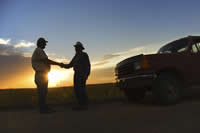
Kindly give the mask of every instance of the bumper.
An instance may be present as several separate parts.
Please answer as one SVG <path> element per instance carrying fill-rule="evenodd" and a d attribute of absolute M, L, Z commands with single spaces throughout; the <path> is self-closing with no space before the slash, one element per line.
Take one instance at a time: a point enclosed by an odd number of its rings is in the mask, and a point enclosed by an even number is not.
<path fill-rule="evenodd" d="M 116 84 L 120 89 L 133 88 L 148 88 L 152 87 L 154 79 L 156 78 L 156 74 L 145 74 L 143 75 L 138 75 L 125 78 L 118 79 L 116 80 Z"/>

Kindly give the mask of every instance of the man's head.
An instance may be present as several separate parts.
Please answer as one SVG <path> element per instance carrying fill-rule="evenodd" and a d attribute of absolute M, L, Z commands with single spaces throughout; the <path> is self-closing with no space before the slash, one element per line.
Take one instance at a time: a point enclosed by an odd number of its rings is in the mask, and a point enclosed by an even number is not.
<path fill-rule="evenodd" d="M 86 48 L 84 48 L 82 43 L 78 41 L 79 42 L 76 42 L 75 46 L 74 44 L 75 50 L 76 52 L 80 52 L 85 49 Z"/>
<path fill-rule="evenodd" d="M 44 49 L 47 44 L 48 41 L 47 41 L 43 38 L 42 37 L 38 39 L 37 42 L 37 47 L 43 49 Z"/>

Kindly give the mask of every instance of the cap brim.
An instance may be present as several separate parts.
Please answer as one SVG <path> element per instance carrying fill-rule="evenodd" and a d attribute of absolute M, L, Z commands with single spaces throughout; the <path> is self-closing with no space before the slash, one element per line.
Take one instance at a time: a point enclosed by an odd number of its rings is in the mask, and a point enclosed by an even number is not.
<path fill-rule="evenodd" d="M 85 48 L 81 46 L 73 45 L 75 47 L 81 47 L 84 51 Z"/>

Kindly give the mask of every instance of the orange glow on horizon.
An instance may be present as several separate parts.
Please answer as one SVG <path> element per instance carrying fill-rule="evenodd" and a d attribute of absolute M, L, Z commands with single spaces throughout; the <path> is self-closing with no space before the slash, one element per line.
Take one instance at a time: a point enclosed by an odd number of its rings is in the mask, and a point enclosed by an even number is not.
<path fill-rule="evenodd" d="M 54 69 L 55 70 L 51 70 L 48 74 L 49 83 L 49 87 L 56 87 L 62 82 L 70 80 L 70 75 L 71 75 L 70 71 L 62 71 Z"/>
<path fill-rule="evenodd" d="M 37 87 L 34 81 L 35 79 L 35 72 L 31 69 L 29 70 L 24 70 L 23 74 L 16 74 L 12 75 L 8 78 L 9 77 L 4 78 L 7 80 L 3 80 L 1 83 L 0 89 L 19 89 L 28 88 L 32 89 L 33 88 L 37 88 Z M 51 71 L 48 74 L 48 78 L 49 82 L 48 87 L 58 87 L 73 86 L 73 79 L 74 73 L 73 69 L 64 69 L 56 67 L 52 67 Z M 101 68 L 103 69 L 94 69 L 96 68 L 92 69 L 91 73 L 87 81 L 87 84 L 97 84 L 115 82 L 113 74 L 113 68 L 107 69 Z"/>

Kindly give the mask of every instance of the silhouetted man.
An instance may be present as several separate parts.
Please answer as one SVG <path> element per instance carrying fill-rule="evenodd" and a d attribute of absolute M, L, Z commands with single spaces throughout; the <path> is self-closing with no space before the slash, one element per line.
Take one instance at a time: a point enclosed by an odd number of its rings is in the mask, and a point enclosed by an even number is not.
<path fill-rule="evenodd" d="M 87 80 L 90 73 L 90 61 L 87 53 L 83 52 L 84 48 L 81 42 L 78 42 L 74 45 L 76 53 L 75 55 L 69 64 L 63 65 L 64 68 L 69 68 L 73 67 L 75 73 L 74 74 L 74 88 L 75 94 L 77 98 L 78 102 L 78 106 L 73 108 L 73 109 L 78 110 L 84 110 L 88 108 L 88 98 L 86 92 L 86 80 Z"/>
<path fill-rule="evenodd" d="M 48 91 L 48 73 L 50 70 L 50 65 L 59 65 L 61 64 L 51 60 L 49 60 L 47 55 L 46 54 L 43 49 L 45 49 L 46 46 L 48 41 L 47 41 L 43 38 L 39 38 L 37 42 L 37 47 L 34 52 L 32 56 L 32 66 L 35 71 L 35 82 L 37 86 L 38 96 L 38 102 L 40 110 L 40 113 L 50 113 L 54 111 L 50 109 L 49 109 L 46 103 L 46 98 Z"/>

